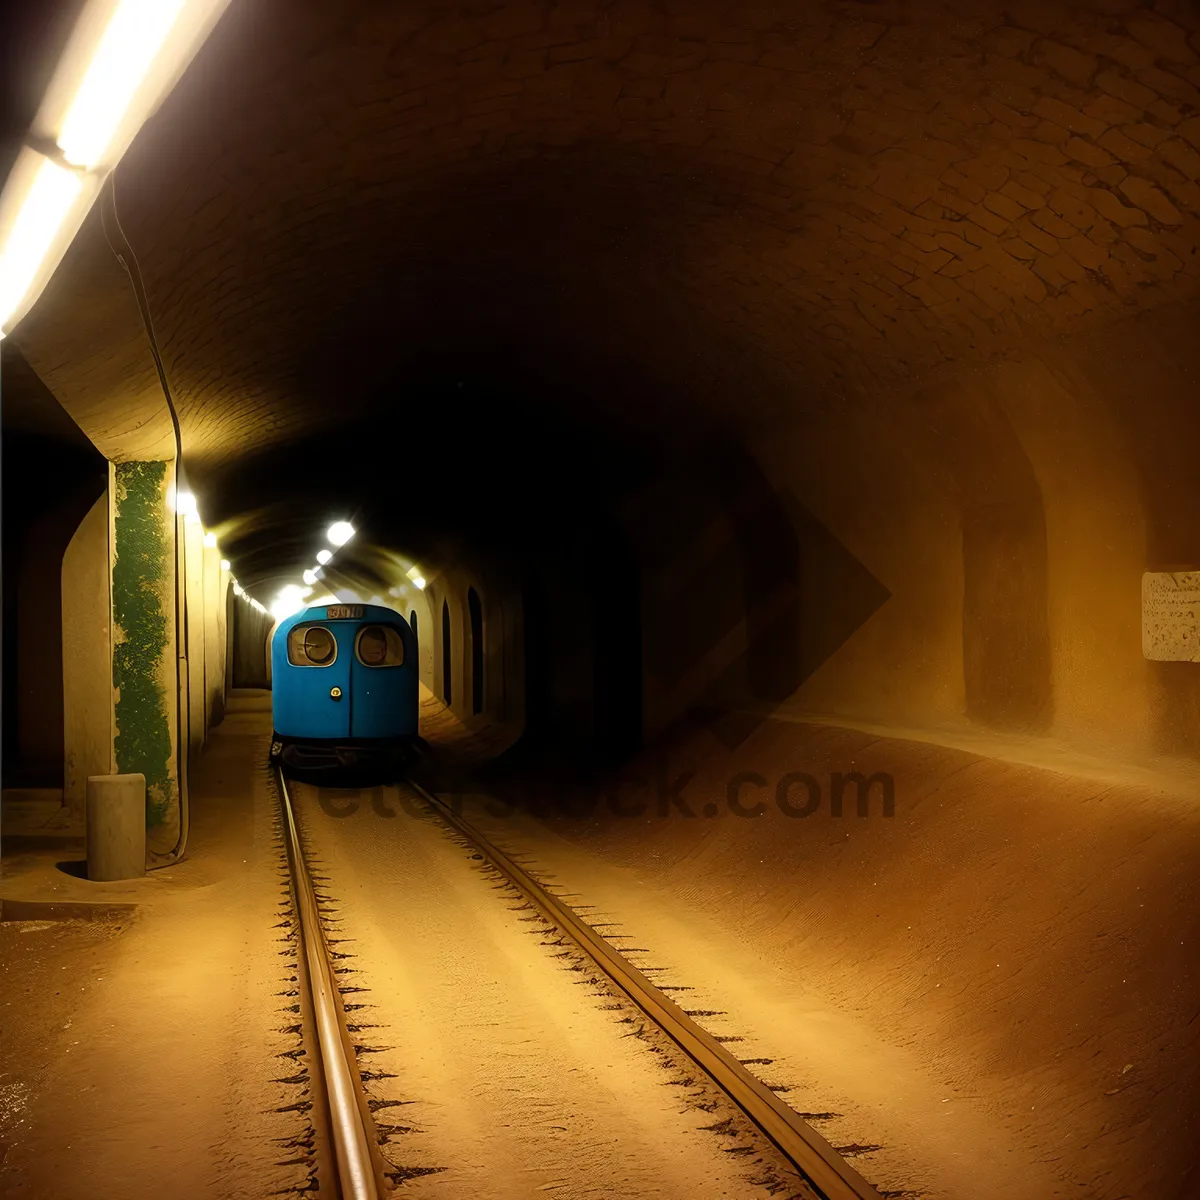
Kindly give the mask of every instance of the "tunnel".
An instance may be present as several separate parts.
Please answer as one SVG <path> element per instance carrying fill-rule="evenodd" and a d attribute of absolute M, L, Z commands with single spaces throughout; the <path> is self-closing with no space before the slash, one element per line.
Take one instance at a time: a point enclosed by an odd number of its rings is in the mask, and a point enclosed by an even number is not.
<path fill-rule="evenodd" d="M 32 235 L 0 200 L 0 301 L 3 508 L 3 805 L 0 809 L 0 1193 L 20 1197 L 482 1196 L 901 1197 L 925 1200 L 1187 1200 L 1198 1197 L 1200 758 L 1200 11 L 1191 0 L 483 0 L 395 5 L 368 0 L 29 0 L 4 13 L 3 176 L 10 202 L 28 162 L 71 175 L 79 216 L 26 295 L 13 282 Z M 343 715 L 386 693 L 358 640 L 336 642 L 353 697 L 287 649 L 296 618 L 315 628 L 376 620 L 411 678 L 412 735 L 400 764 L 364 777 L 296 768 L 279 703 L 301 674 Z M 51 102 L 80 54 L 167 24 L 168 10 L 194 31 L 111 155 L 81 164 Z M 376 746 L 349 715 L 339 768 Z M 124 838 L 136 869 L 103 874 Z"/>

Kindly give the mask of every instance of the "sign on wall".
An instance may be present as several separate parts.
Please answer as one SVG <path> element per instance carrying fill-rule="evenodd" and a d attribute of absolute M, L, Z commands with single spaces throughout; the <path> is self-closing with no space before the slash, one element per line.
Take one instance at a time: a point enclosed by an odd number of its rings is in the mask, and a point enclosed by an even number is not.
<path fill-rule="evenodd" d="M 1147 572 L 1142 575 L 1142 637 L 1144 657 L 1150 660 L 1200 662 L 1200 571 Z"/>

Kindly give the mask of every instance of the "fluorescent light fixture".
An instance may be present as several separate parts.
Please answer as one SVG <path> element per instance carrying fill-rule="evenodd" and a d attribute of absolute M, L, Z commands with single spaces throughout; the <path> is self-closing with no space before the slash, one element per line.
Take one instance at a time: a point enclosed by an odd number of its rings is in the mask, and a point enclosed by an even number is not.
<path fill-rule="evenodd" d="M 204 534 L 203 543 L 206 548 L 215 548 L 217 545 L 217 535 L 213 532 L 208 532 Z"/>
<path fill-rule="evenodd" d="M 226 7 L 228 0 L 88 0 L 77 7 L 79 14 L 23 146 L 19 150 L 0 196 L 0 338 L 9 333 L 31 308 L 50 279 L 100 191 L 106 175 L 115 166 L 147 118 L 173 86 Z"/>
<path fill-rule="evenodd" d="M 356 531 L 349 522 L 339 521 L 330 526 L 327 532 L 327 538 L 331 544 L 340 547 L 354 537 Z"/>
<path fill-rule="evenodd" d="M 421 576 L 418 575 L 413 577 L 413 583 L 418 589 L 423 591 L 426 587 L 427 581 Z"/>
<path fill-rule="evenodd" d="M 220 562 L 221 569 L 224 571 L 228 571 L 231 565 L 229 559 L 222 558 Z"/>
<path fill-rule="evenodd" d="M 235 578 L 232 583 L 234 594 L 240 597 L 245 595 L 244 590 Z"/>
<path fill-rule="evenodd" d="M 311 569 L 303 571 L 303 579 L 305 583 L 311 585 L 316 583 L 319 577 L 315 571 Z"/>
<path fill-rule="evenodd" d="M 322 549 L 317 553 L 316 558 L 319 565 L 324 565 L 331 561 L 333 556 L 331 551 L 327 549 Z"/>
<path fill-rule="evenodd" d="M 185 0 L 120 0 L 112 16 L 63 121 L 58 143 L 66 159 L 75 166 L 92 168 L 101 163 L 134 96 L 184 8 Z"/>
<path fill-rule="evenodd" d="M 80 176 L 46 159 L 42 162 L 8 235 L 0 260 L 0 332 L 24 301 L 66 216 L 80 195 L 83 185 Z"/>

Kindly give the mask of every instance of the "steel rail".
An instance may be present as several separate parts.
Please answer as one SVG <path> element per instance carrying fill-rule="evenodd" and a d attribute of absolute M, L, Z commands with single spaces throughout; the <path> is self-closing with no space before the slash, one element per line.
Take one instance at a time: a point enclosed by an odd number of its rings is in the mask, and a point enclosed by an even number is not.
<path fill-rule="evenodd" d="M 282 771 L 276 768 L 298 919 L 311 996 L 321 1070 L 325 1085 L 341 1200 L 379 1200 L 383 1194 L 375 1174 L 368 1133 L 357 1096 L 359 1081 L 343 1034 L 336 981 L 325 940 L 314 890 L 303 856 L 291 800 Z"/>
<path fill-rule="evenodd" d="M 573 938 L 632 1002 L 658 1027 L 730 1098 L 795 1167 L 823 1200 L 881 1200 L 881 1194 L 846 1161 L 821 1135 L 725 1049 L 570 908 L 553 895 L 436 795 L 409 778 L 406 782 L 416 790 L 452 828 L 466 838 L 544 914 Z"/>

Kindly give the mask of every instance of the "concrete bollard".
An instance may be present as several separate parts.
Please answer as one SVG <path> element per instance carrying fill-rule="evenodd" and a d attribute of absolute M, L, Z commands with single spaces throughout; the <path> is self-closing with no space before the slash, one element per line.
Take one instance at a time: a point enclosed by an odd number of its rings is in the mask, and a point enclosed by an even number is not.
<path fill-rule="evenodd" d="M 113 881 L 145 876 L 146 851 L 145 806 L 146 787 L 144 774 L 88 776 L 86 788 L 86 836 L 88 879 L 95 881 Z"/>

